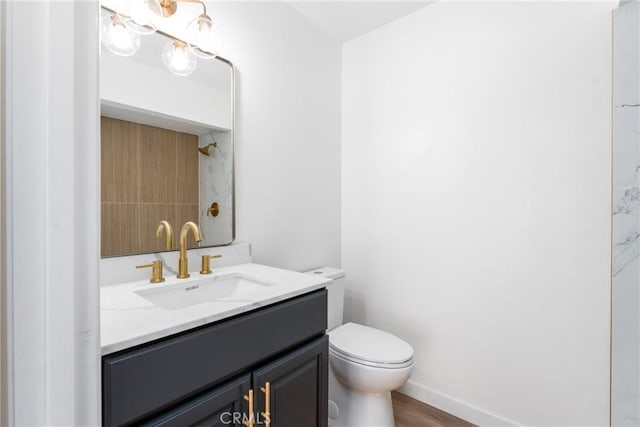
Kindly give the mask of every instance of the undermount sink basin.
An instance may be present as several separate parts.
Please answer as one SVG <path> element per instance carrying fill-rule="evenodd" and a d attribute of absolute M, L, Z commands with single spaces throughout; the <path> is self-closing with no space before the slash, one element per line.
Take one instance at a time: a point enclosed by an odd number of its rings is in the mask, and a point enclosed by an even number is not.
<path fill-rule="evenodd" d="M 191 280 L 180 283 L 165 285 L 160 285 L 156 287 L 137 291 L 134 293 L 167 310 L 176 310 L 199 304 L 215 302 L 236 302 L 250 299 L 262 290 L 274 285 L 273 283 L 238 273 L 232 273 L 224 275 L 209 277 L 195 281 Z"/>

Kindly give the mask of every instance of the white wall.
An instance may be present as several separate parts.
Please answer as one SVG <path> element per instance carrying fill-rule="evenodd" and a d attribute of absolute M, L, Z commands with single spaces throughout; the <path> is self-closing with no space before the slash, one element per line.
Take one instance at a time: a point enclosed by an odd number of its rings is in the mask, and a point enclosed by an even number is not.
<path fill-rule="evenodd" d="M 229 93 L 221 90 L 217 87 L 196 80 L 173 75 L 165 69 L 160 69 L 128 57 L 119 57 L 105 50 L 100 57 L 100 94 L 102 100 L 140 109 L 160 114 L 160 124 L 166 117 L 182 119 L 209 127 L 228 129 L 232 127 L 230 97 Z M 199 67 L 207 66 L 213 70 L 216 65 L 206 62 Z M 225 76 L 225 81 L 230 83 L 230 78 Z M 160 37 L 158 34 L 151 37 Z"/>
<path fill-rule="evenodd" d="M 338 265 L 340 261 L 340 114 L 341 45 L 314 26 L 290 6 L 284 3 L 266 2 L 215 2 L 210 4 L 208 10 L 224 37 L 224 54 L 237 66 L 236 155 L 236 208 L 237 242 L 251 242 L 255 262 L 301 271 L 320 265 Z"/>
<path fill-rule="evenodd" d="M 6 425 L 27 426 L 79 426 L 98 425 L 100 412 L 99 303 L 98 291 L 99 229 L 98 69 L 97 2 L 15 2 L 4 3 L 1 28 L 5 43 L 2 50 L 5 82 L 2 98 L 4 118 L 3 143 L 4 200 L 6 227 L 3 242 L 3 283 L 6 287 L 7 361 L 8 383 Z M 40 28 L 36 34 L 30 28 Z"/>
<path fill-rule="evenodd" d="M 236 68 L 235 175 L 236 242 L 250 242 L 254 262 L 296 270 L 306 270 L 322 265 L 340 265 L 340 174 L 341 44 L 320 30 L 288 4 L 281 2 L 211 2 L 207 8 L 224 40 L 221 55 L 232 61 Z"/>
<path fill-rule="evenodd" d="M 2 273 L 5 269 L 4 255 L 2 251 L 2 245 L 0 245 L 0 425 L 7 425 L 6 412 L 6 353 L 7 349 L 6 342 L 6 321 L 4 305 L 4 295 L 6 287 L 6 277 Z M 5 241 L 5 210 L 4 187 L 4 164 L 5 150 L 4 113 L 3 109 L 5 100 L 0 98 L 0 242 Z M 4 93 L 5 89 L 4 74 L 4 44 L 5 36 L 4 31 L 0 28 L 0 93 Z M 0 22 L 3 22 L 4 6 L 0 3 Z"/>
<path fill-rule="evenodd" d="M 389 330 L 410 342 L 415 347 L 415 371 L 404 391 L 481 425 L 514 424 L 543 426 L 608 425 L 609 376 L 611 11 L 614 3 L 479 3 L 439 2 L 345 44 L 343 52 L 342 157 L 342 263 L 348 277 L 347 317 Z"/>

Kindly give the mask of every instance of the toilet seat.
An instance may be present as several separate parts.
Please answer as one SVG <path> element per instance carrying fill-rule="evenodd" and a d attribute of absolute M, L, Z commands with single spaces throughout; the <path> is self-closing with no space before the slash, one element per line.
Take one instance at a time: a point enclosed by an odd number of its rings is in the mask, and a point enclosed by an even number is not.
<path fill-rule="evenodd" d="M 372 367 L 391 369 L 404 368 L 413 365 L 413 348 L 403 340 L 389 333 L 370 327 L 354 323 L 346 323 L 329 332 L 329 350 L 335 356 L 356 363 Z"/>
<path fill-rule="evenodd" d="M 358 364 L 370 367 L 384 369 L 400 369 L 408 367 L 413 364 L 413 359 L 407 360 L 406 362 L 394 364 L 374 362 L 370 361 L 363 360 L 346 355 L 330 347 L 329 351 L 330 355 L 334 356 L 347 361 Z"/>

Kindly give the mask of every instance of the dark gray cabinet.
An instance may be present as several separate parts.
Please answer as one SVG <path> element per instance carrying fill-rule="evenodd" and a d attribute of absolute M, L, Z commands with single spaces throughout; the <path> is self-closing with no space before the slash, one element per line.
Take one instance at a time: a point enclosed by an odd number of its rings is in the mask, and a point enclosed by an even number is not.
<path fill-rule="evenodd" d="M 248 407 L 244 398 L 250 389 L 251 382 L 249 375 L 244 375 L 236 380 L 205 393 L 201 396 L 181 405 L 152 420 L 142 423 L 143 426 L 179 427 L 192 426 L 196 427 L 226 426 L 239 427 L 243 425 L 242 415 L 248 413 Z"/>
<path fill-rule="evenodd" d="M 327 292 L 323 289 L 276 304 L 158 341 L 103 357 L 103 426 L 141 425 L 168 426 L 206 426 L 225 425 L 240 426 L 248 420 L 249 408 L 248 397 L 253 394 L 254 426 L 267 425 L 266 420 L 273 427 L 302 426 L 327 426 L 327 394 L 328 338 L 325 334 L 327 319 Z"/>
<path fill-rule="evenodd" d="M 255 371 L 253 375 L 254 395 L 257 396 L 256 402 L 261 411 L 268 410 L 272 427 L 322 427 L 327 425 L 328 415 L 327 409 L 328 401 L 327 395 L 328 371 L 328 336 L 322 338 Z"/>

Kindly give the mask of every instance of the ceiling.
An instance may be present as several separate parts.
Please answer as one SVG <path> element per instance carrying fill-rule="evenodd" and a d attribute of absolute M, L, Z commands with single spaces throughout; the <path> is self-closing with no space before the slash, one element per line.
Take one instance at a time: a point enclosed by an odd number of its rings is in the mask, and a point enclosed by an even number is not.
<path fill-rule="evenodd" d="M 432 3 L 433 1 L 420 0 L 422 1 L 290 1 L 289 4 L 326 33 L 343 42 L 350 40 L 381 26 L 411 13 Z"/>

